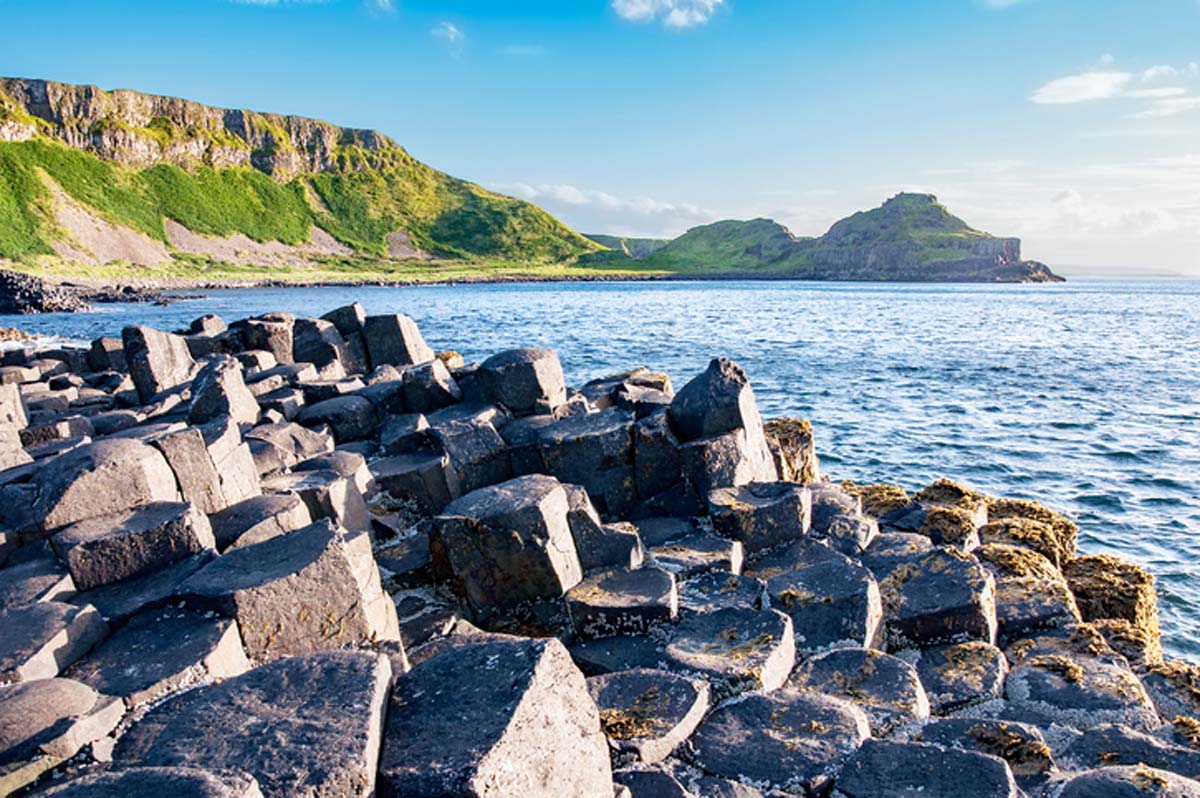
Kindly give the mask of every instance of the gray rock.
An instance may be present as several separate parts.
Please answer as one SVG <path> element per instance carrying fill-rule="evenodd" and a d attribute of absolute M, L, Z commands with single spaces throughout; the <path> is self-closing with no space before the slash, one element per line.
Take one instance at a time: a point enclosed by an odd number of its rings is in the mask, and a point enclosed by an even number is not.
<path fill-rule="evenodd" d="M 189 423 L 202 424 L 222 416 L 230 416 L 236 423 L 251 425 L 257 422 L 259 414 L 259 405 L 244 383 L 241 364 L 230 356 L 219 356 L 209 361 L 199 372 L 192 384 L 192 400 L 188 414 Z"/>
<path fill-rule="evenodd" d="M 379 489 L 394 499 L 412 503 L 416 511 L 423 515 L 434 515 L 442 512 L 449 503 L 462 495 L 457 473 L 451 466 L 449 457 L 441 453 L 425 452 L 416 452 L 374 461 L 369 467 Z"/>
<path fill-rule="evenodd" d="M 563 484 L 568 498 L 568 522 L 580 561 L 585 573 L 612 568 L 625 569 L 640 567 L 644 557 L 640 537 L 636 527 L 628 524 L 603 525 L 586 491 L 582 486 Z"/>
<path fill-rule="evenodd" d="M 739 429 L 715 437 L 698 439 L 684 444 L 681 449 L 685 479 L 698 496 L 705 496 L 715 489 L 725 487 L 737 487 L 756 482 L 775 482 L 778 478 L 774 463 L 760 430 Z"/>
<path fill-rule="evenodd" d="M 687 675 L 697 675 L 709 681 L 718 697 L 749 690 L 774 690 L 784 684 L 795 662 L 795 647 L 791 621 L 786 615 L 774 610 L 757 611 L 740 609 L 724 609 L 713 612 L 688 614 L 681 619 L 674 636 L 665 648 L 664 657 L 671 671 Z"/>
<path fill-rule="evenodd" d="M 789 681 L 790 685 L 844 698 L 865 711 L 870 719 L 872 735 L 883 737 L 902 726 L 923 721 L 930 717 L 930 705 L 916 670 L 901 659 L 876 650 L 861 648 L 841 648 L 810 659 L 796 668 Z"/>
<path fill-rule="evenodd" d="M 695 798 L 674 777 L 664 771 L 649 769 L 628 769 L 613 772 L 614 786 L 626 788 L 628 798 Z M 620 792 L 616 795 L 620 798 Z"/>
<path fill-rule="evenodd" d="M 287 658 L 257 668 L 221 683 L 186 692 L 156 707 L 120 738 L 113 756 L 117 764 L 174 767 L 201 767 L 215 771 L 242 771 L 256 778 L 265 798 L 370 796 L 374 794 L 379 746 L 392 670 L 386 656 L 364 652 L 333 651 Z"/>
<path fill-rule="evenodd" d="M 262 793 L 256 781 L 248 775 L 239 773 L 225 773 L 216 774 L 197 768 L 167 767 L 133 767 L 115 771 L 104 771 L 85 774 L 40 793 L 41 798 L 159 798 L 166 795 L 176 798 L 262 798 Z"/>
<path fill-rule="evenodd" d="M 150 443 L 161 452 L 174 475 L 184 500 L 193 503 L 201 512 L 210 513 L 222 510 L 227 504 L 219 475 L 209 453 L 202 433 L 194 427 L 166 432 L 151 438 Z"/>
<path fill-rule="evenodd" d="M 538 444 L 546 471 L 564 482 L 583 486 L 602 514 L 622 516 L 635 504 L 637 496 L 633 468 L 633 416 L 625 411 L 611 409 L 593 414 L 571 417 L 545 427 L 538 432 Z"/>
<path fill-rule="evenodd" d="M 347 352 L 346 342 L 336 325 L 329 321 L 314 319 L 300 318 L 295 321 L 293 328 L 293 357 L 298 362 L 312 363 L 322 379 L 340 379 L 347 374 L 361 369 L 362 364 L 356 364 L 360 369 L 346 368 Z"/>
<path fill-rule="evenodd" d="M 644 668 L 658 668 L 663 665 L 663 643 L 659 640 L 644 634 L 576 641 L 570 648 L 571 657 L 586 676 L 593 676 L 620 671 Z"/>
<path fill-rule="evenodd" d="M 713 571 L 737 575 L 742 571 L 743 553 L 742 544 L 710 533 L 697 532 L 690 535 L 650 549 L 653 561 L 682 579 Z"/>
<path fill-rule="evenodd" d="M 174 475 L 161 453 L 152 447 L 134 440 L 111 439 L 97 441 L 66 453 L 45 466 L 37 475 L 38 497 L 34 508 L 45 530 L 52 530 L 83 520 L 120 512 L 157 501 L 174 501 L 179 498 Z"/>
<path fill-rule="evenodd" d="M 1149 666 L 1147 670 L 1140 674 L 1141 681 L 1163 719 L 1174 719 L 1180 717 L 1200 718 L 1200 665 L 1182 660 L 1168 660 L 1160 664 Z"/>
<path fill-rule="evenodd" d="M 210 516 L 210 520 L 214 539 L 219 550 L 223 551 L 256 543 L 308 526 L 313 520 L 307 506 L 297 494 L 277 494 L 254 497 L 240 502 Z"/>
<path fill-rule="evenodd" d="M 502 795 L 553 798 L 569 795 L 581 798 L 611 798 L 613 791 L 608 754 L 597 711 L 582 676 L 558 640 L 495 640 L 447 648 L 398 679 L 392 697 L 380 768 L 380 798 Z"/>
<path fill-rule="evenodd" d="M 990 755 L 927 744 L 868 740 L 848 761 L 836 780 L 834 795 L 840 798 L 899 798 L 918 794 L 928 798 L 957 798 L 967 793 L 974 798 L 1017 798 L 1020 794 L 1005 760 Z"/>
<path fill-rule="evenodd" d="M 294 363 L 293 348 L 293 334 L 294 316 L 286 313 L 273 313 L 233 323 L 230 328 L 239 333 L 245 345 L 244 349 L 269 351 L 280 365 L 290 365 Z"/>
<path fill-rule="evenodd" d="M 88 651 L 108 634 L 108 627 L 95 607 L 90 605 L 78 606 L 58 602 L 46 601 L 0 611 L 0 627 L 5 631 L 0 637 L 0 684 L 53 678 Z"/>
<path fill-rule="evenodd" d="M 683 456 L 680 449 L 680 443 L 671 429 L 667 412 L 659 411 L 639 420 L 634 429 L 635 455 L 635 478 L 638 494 L 644 498 L 656 496 L 668 491 L 683 481 Z"/>
<path fill-rule="evenodd" d="M 435 422 L 431 415 L 432 434 L 437 444 L 448 458 L 462 493 L 469 493 L 484 487 L 506 481 L 512 476 L 511 467 L 504 442 L 491 422 L 480 418 L 470 418 Z"/>
<path fill-rule="evenodd" d="M 665 570 L 648 567 L 634 570 L 611 570 L 588 577 L 567 592 L 566 597 L 574 628 L 580 636 L 589 638 L 644 634 L 675 619 L 679 610 L 674 577 Z"/>
<path fill-rule="evenodd" d="M 442 361 L 437 358 L 428 362 L 406 369 L 403 374 L 405 406 L 409 412 L 428 413 L 462 402 L 463 395 L 461 390 Z"/>
<path fill-rule="evenodd" d="M 364 328 L 367 316 L 363 306 L 357 302 L 337 308 L 321 316 L 322 319 L 333 323 L 342 336 L 348 336 L 361 333 Z"/>
<path fill-rule="evenodd" d="M 356 378 L 348 379 L 339 377 L 335 379 L 331 378 L 323 378 L 313 381 L 302 382 L 299 387 L 306 404 L 314 404 L 342 396 L 357 394 L 366 387 L 360 379 Z"/>
<path fill-rule="evenodd" d="M 1078 775 L 1065 782 L 1055 793 L 1056 798 L 1200 798 L 1200 782 L 1163 771 L 1143 766 L 1135 767 L 1108 767 Z"/>
<path fill-rule="evenodd" d="M 434 352 L 425 342 L 415 322 L 407 316 L 396 314 L 367 317 L 363 325 L 363 335 L 371 366 L 377 368 L 382 365 L 402 366 L 427 362 L 435 358 Z"/>
<path fill-rule="evenodd" d="M 95 607 L 106 621 L 113 623 L 122 622 L 143 609 L 162 606 L 176 596 L 179 587 L 187 578 L 214 559 L 215 552 L 206 551 L 159 570 L 139 577 L 81 593 L 72 600 L 80 607 L 89 604 Z"/>
<path fill-rule="evenodd" d="M 695 519 L 691 518 L 667 517 L 644 517 L 635 522 L 644 544 L 652 547 L 664 545 L 689 536 L 700 530 Z"/>
<path fill-rule="evenodd" d="M 384 421 L 380 435 L 380 443 L 383 453 L 387 455 L 399 455 L 432 450 L 434 445 L 429 423 L 424 415 L 419 412 L 399 415 L 390 415 Z"/>
<path fill-rule="evenodd" d="M 1200 776 L 1200 751 L 1167 743 L 1153 736 L 1120 725 L 1103 724 L 1085 730 L 1066 747 L 1059 759 L 1060 763 L 1074 770 L 1086 770 L 1103 767 L 1144 765 L 1194 779 Z"/>
<path fill-rule="evenodd" d="M 42 601 L 68 601 L 75 593 L 75 586 L 70 575 L 46 543 L 36 547 L 36 553 L 28 552 L 35 547 L 28 546 L 20 552 L 22 556 L 19 562 L 11 563 L 0 571 L 0 611 Z"/>
<path fill-rule="evenodd" d="M 726 359 L 713 359 L 705 371 L 687 383 L 675 396 L 670 407 L 671 423 L 682 441 L 687 441 L 718 436 L 740 429 L 758 429 L 760 434 L 762 425 L 753 391 L 744 371 L 736 364 Z"/>
<path fill-rule="evenodd" d="M 913 741 L 930 743 L 947 747 L 964 749 L 999 757 L 1007 762 L 1018 784 L 1027 790 L 1044 783 L 1057 771 L 1051 750 L 1037 726 L 1004 720 L 965 718 L 934 719 L 914 734 Z"/>
<path fill-rule="evenodd" d="M 1077 625 L 1081 620 L 1079 611 L 1067 582 L 1060 572 L 1041 554 L 1021 547 L 997 544 L 988 544 L 977 551 L 978 560 L 993 574 L 996 581 L 996 611 L 998 624 L 997 635 L 1002 645 L 1036 633 L 1041 630 Z"/>
<path fill-rule="evenodd" d="M 621 760 L 628 758 L 650 764 L 664 760 L 691 736 L 707 711 L 709 704 L 709 688 L 705 682 L 693 680 L 658 670 L 635 669 L 592 677 L 587 682 L 589 691 L 599 710 L 601 723 L 610 746 Z"/>
<path fill-rule="evenodd" d="M 398 625 L 394 605 L 382 589 L 367 534 L 348 534 L 324 520 L 300 530 L 226 553 L 187 579 L 178 590 L 191 606 L 214 610 L 237 621 L 247 656 L 256 661 L 347 646 L 358 643 L 398 639 Z"/>
<path fill-rule="evenodd" d="M 208 518 L 191 503 L 154 503 L 137 509 L 81 521 L 59 531 L 52 539 L 52 544 L 69 569 L 76 586 L 81 590 L 96 588 L 151 572 L 205 550 L 213 550 L 216 546 Z"/>
<path fill-rule="evenodd" d="M 883 614 L 878 586 L 866 568 L 835 552 L 830 552 L 831 556 L 810 564 L 802 564 L 767 580 L 766 589 L 771 606 L 789 615 L 792 619 L 798 652 L 807 656 L 839 646 L 867 646 L 876 644 Z"/>
<path fill-rule="evenodd" d="M 127 367 L 123 349 L 123 343 L 121 339 L 112 337 L 102 337 L 93 340 L 87 355 L 89 365 L 95 372 L 108 371 L 126 371 Z"/>
<path fill-rule="evenodd" d="M 747 576 L 727 573 L 712 572 L 692 577 L 678 585 L 680 612 L 709 612 L 728 608 L 761 609 L 764 588 L 764 584 L 761 580 Z"/>
<path fill-rule="evenodd" d="M 937 549 L 915 564 L 898 566 L 879 586 L 883 601 L 889 651 L 976 639 L 995 644 L 996 639 L 995 580 L 972 556 L 949 549 Z"/>
<path fill-rule="evenodd" d="M 333 434 L 335 441 L 339 443 L 369 439 L 377 436 L 380 428 L 381 421 L 377 411 L 370 401 L 360 396 L 348 395 L 326 400 L 303 408 L 296 418 L 303 425 L 313 427 L 323 424 L 328 425 Z"/>
<path fill-rule="evenodd" d="M 513 349 L 494 355 L 483 362 L 474 374 L 489 400 L 502 405 L 519 415 L 551 412 L 567 401 L 563 371 L 557 355 L 550 349 Z"/>
<path fill-rule="evenodd" d="M 915 565 L 933 551 L 934 546 L 928 537 L 914 533 L 894 532 L 883 532 L 873 538 L 859 557 L 863 564 L 870 569 L 878 581 L 884 580 L 901 565 Z"/>
<path fill-rule="evenodd" d="M 230 620 L 176 608 L 165 608 L 140 612 L 113 635 L 69 668 L 64 675 L 85 684 L 106 695 L 122 698 L 130 708 L 147 705 L 170 693 L 201 681 L 229 678 L 245 672 L 250 666 L 244 653 L 236 624 Z"/>
<path fill-rule="evenodd" d="M 698 729 L 693 740 L 695 762 L 706 772 L 732 780 L 805 794 L 820 794 L 829 784 L 831 772 L 870 736 L 867 717 L 856 707 L 839 699 L 806 691 L 782 690 L 769 694 L 753 694 L 715 709 Z"/>
<path fill-rule="evenodd" d="M 806 536 L 811 524 L 811 495 L 807 487 L 785 482 L 763 483 L 756 482 L 739 488 L 722 488 L 712 491 L 708 496 L 709 513 L 715 531 L 729 538 L 741 541 L 747 553 L 753 554 Z"/>
<path fill-rule="evenodd" d="M 454 590 L 476 614 L 485 615 L 496 609 L 510 609 L 530 600 L 559 598 L 583 578 L 567 519 L 568 505 L 566 493 L 554 477 L 530 475 L 472 492 L 452 502 L 434 521 L 430 542 L 435 563 L 442 562 L 442 570 L 452 575 Z"/>
<path fill-rule="evenodd" d="M 1001 698 L 1008 665 L 1003 652 L 996 647 L 979 641 L 929 648 L 921 651 L 916 666 L 934 714 L 944 714 L 971 705 Z"/>
<path fill-rule="evenodd" d="M 249 446 L 243 442 L 238 425 L 230 417 L 221 417 L 200 428 L 211 459 L 217 471 L 226 506 L 261 494 L 257 467 Z"/>
<path fill-rule="evenodd" d="M 190 378 L 194 363 L 183 337 L 142 326 L 129 326 L 122 331 L 123 349 L 128 368 L 142 403 L 148 403 L 155 395 L 186 382 Z"/>
<path fill-rule="evenodd" d="M 255 427 L 245 434 L 246 440 L 258 440 L 269 444 L 279 452 L 280 458 L 286 467 L 293 467 L 302 462 L 334 450 L 334 441 L 329 434 L 313 430 L 295 423 L 281 423 L 279 424 L 263 424 Z"/>

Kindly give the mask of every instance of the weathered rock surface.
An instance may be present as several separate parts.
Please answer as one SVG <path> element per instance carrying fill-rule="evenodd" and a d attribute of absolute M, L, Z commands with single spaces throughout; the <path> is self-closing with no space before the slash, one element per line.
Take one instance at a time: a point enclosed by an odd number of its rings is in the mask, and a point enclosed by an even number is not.
<path fill-rule="evenodd" d="M 124 357 L 141 401 L 147 403 L 158 394 L 181 384 L 190 378 L 194 363 L 185 341 L 182 337 L 141 326 L 131 326 L 122 331 Z"/>
<path fill-rule="evenodd" d="M 5 631 L 0 637 L 0 684 L 52 678 L 88 651 L 108 634 L 108 627 L 95 607 L 88 605 L 79 606 L 53 601 L 45 601 L 0 611 L 0 627 Z"/>
<path fill-rule="evenodd" d="M 634 669 L 592 677 L 587 682 L 589 691 L 599 710 L 601 724 L 610 746 L 620 759 L 628 758 L 650 764 L 658 762 L 669 756 L 691 736 L 709 708 L 709 688 L 705 682 L 689 679 L 658 670 Z"/>
<path fill-rule="evenodd" d="M 811 495 L 806 487 L 787 482 L 774 483 L 754 483 L 738 488 L 723 488 L 712 491 L 708 496 L 709 512 L 715 532 L 739 541 L 750 555 L 806 536 L 811 525 Z"/>
<path fill-rule="evenodd" d="M 665 648 L 664 657 L 672 671 L 709 680 L 717 697 L 750 690 L 774 690 L 784 684 L 795 662 L 795 644 L 790 617 L 774 610 L 723 609 L 714 612 L 689 614 L 681 619 L 674 636 Z"/>
<path fill-rule="evenodd" d="M 198 768 L 172 767 L 135 767 L 115 771 L 87 774 L 51 788 L 41 794 L 46 798 L 156 798 L 167 795 L 177 798 L 262 798 L 262 793 L 253 777 L 246 774 L 225 772 L 217 774 Z"/>
<path fill-rule="evenodd" d="M 868 740 L 848 761 L 837 779 L 834 794 L 840 798 L 899 798 L 903 796 L 920 795 L 929 798 L 960 798 L 968 788 L 972 798 L 1018 798 L 1019 792 L 1012 774 L 1003 759 L 991 755 L 928 744 Z"/>
<path fill-rule="evenodd" d="M 561 365 L 556 354 L 549 349 L 517 349 L 497 354 L 484 361 L 476 373 L 476 377 L 489 400 L 501 405 L 520 415 L 535 413 L 550 413 L 566 402 L 567 394 Z"/>
<path fill-rule="evenodd" d="M 868 714 L 873 736 L 884 737 L 901 726 L 926 720 L 930 714 L 930 705 L 916 670 L 899 658 L 866 648 L 842 648 L 808 660 L 796 668 L 789 681 L 790 686 L 841 697 L 853 702 Z"/>
<path fill-rule="evenodd" d="M 584 637 L 606 637 L 648 633 L 657 626 L 668 624 L 675 619 L 678 611 L 678 599 L 674 578 L 671 573 L 658 568 L 648 567 L 632 570 L 615 570 L 602 572 L 586 578 L 567 592 L 566 599 L 576 633 Z"/>

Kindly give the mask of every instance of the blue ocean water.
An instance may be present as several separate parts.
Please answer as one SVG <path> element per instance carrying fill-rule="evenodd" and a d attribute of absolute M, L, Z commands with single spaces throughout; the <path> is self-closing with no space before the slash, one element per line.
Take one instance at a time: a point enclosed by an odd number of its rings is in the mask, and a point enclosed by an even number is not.
<path fill-rule="evenodd" d="M 243 290 L 215 292 L 168 307 L 134 305 L 104 306 L 89 314 L 0 318 L 0 325 L 75 339 L 117 334 L 129 322 L 172 330 L 209 311 L 230 319 L 275 310 L 314 316 L 355 300 L 373 313 L 404 312 L 417 320 L 436 349 L 456 349 L 472 361 L 513 346 L 548 346 L 558 351 L 569 380 L 575 384 L 641 364 L 667 372 L 679 386 L 716 356 L 732 357 L 748 370 L 765 416 L 797 415 L 813 419 L 825 471 L 836 478 L 896 482 L 912 489 L 945 475 L 998 495 L 1036 498 L 1079 521 L 1083 551 L 1116 553 L 1146 565 L 1158 578 L 1167 650 L 1200 661 L 1200 280 L 1129 281 L 1080 279 L 1054 286 L 896 285 L 783 282 L 719 282 L 532 284 Z"/>

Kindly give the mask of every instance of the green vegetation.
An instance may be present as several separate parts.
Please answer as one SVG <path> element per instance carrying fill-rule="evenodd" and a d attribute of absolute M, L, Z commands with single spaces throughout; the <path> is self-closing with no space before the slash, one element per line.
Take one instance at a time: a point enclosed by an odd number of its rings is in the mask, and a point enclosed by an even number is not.
<path fill-rule="evenodd" d="M 633 259 L 639 259 L 644 258 L 663 248 L 670 243 L 670 239 L 638 238 L 596 234 L 585 234 L 585 237 L 609 249 Z"/>

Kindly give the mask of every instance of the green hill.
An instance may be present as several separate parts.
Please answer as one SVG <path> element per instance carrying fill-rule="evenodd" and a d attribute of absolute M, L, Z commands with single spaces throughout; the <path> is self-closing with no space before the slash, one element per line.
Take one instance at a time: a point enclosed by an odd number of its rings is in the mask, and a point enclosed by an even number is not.
<path fill-rule="evenodd" d="M 639 259 L 644 258 L 663 248 L 669 243 L 671 239 L 642 238 L 595 234 L 584 234 L 586 238 L 604 247 L 618 252 L 633 259 Z"/>
<path fill-rule="evenodd" d="M 412 158 L 402 147 L 377 132 L 348 129 L 309 119 L 213 108 L 178 99 L 32 80 L 0 79 L 0 258 L 29 263 L 43 256 L 74 258 L 101 264 L 128 250 L 128 260 L 150 267 L 156 260 L 237 254 L 269 264 L 272 258 L 492 258 L 558 262 L 601 249 L 537 207 L 444 174 Z"/>

